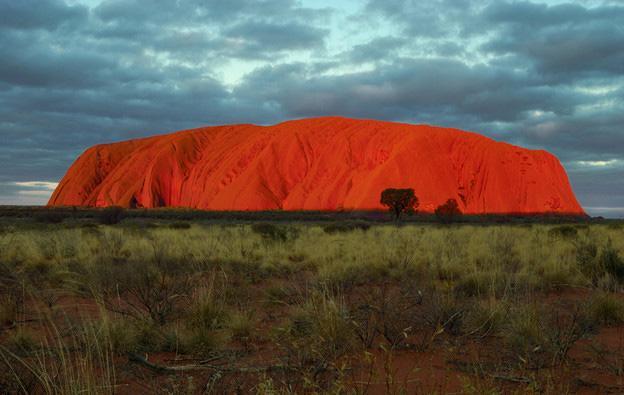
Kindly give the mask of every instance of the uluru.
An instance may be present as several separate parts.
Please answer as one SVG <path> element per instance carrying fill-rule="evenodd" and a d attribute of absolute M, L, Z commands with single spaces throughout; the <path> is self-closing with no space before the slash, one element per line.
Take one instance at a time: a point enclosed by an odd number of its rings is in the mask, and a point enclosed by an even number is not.
<path fill-rule="evenodd" d="M 532 150 L 497 141 L 476 133 L 441 127 L 335 117 L 323 117 L 290 121 L 271 126 L 260 126 L 248 124 L 206 127 L 150 137 L 90 147 L 72 164 L 49 200 L 49 206 L 64 206 L 183 207 L 208 210 L 368 210 L 383 209 L 378 197 L 385 188 L 413 188 L 420 202 L 419 211 L 430 212 L 450 198 L 455 199 L 464 213 L 473 214 L 533 213 L 584 214 L 572 190 L 566 172 L 556 157 L 544 150 Z"/>

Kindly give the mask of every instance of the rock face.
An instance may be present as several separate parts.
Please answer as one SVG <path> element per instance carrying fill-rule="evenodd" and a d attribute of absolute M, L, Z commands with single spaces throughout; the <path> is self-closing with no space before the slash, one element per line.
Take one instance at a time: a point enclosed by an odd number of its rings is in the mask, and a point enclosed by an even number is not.
<path fill-rule="evenodd" d="M 366 120 L 327 117 L 291 121 L 272 126 L 238 125 L 201 128 L 88 148 L 71 166 L 50 199 L 49 205 L 156 207 L 170 206 L 214 210 L 300 210 L 381 209 L 380 194 L 386 188 L 413 188 L 420 201 L 419 210 L 430 212 L 450 198 L 456 199 L 463 213 L 547 213 L 584 214 L 571 189 L 566 173 L 557 158 L 545 151 L 530 150 L 499 142 L 474 133 L 438 127 Z"/>

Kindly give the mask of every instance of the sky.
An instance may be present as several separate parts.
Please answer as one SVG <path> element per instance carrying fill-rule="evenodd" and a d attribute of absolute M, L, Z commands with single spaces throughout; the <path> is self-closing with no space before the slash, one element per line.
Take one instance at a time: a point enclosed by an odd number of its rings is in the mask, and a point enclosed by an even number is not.
<path fill-rule="evenodd" d="M 431 124 L 479 132 L 497 140 L 554 153 L 566 168 L 576 195 L 589 214 L 624 218 L 624 1 L 360 0 L 0 0 L 0 204 L 45 204 L 55 186 L 76 157 L 89 146 L 201 126 L 237 123 L 273 124 L 290 119 L 329 115 Z"/>

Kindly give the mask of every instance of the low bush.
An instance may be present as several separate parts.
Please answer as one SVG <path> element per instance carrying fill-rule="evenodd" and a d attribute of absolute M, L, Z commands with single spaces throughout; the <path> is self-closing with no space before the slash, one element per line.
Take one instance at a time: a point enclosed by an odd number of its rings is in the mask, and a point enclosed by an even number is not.
<path fill-rule="evenodd" d="M 290 226 L 277 225 L 270 223 L 256 223 L 251 226 L 252 231 L 257 234 L 261 236 L 265 241 L 274 242 L 283 242 L 295 240 L 299 237 L 299 231 L 297 228 Z"/>
<path fill-rule="evenodd" d="M 501 331 L 508 319 L 510 306 L 508 302 L 489 299 L 475 304 L 467 311 L 463 324 L 465 332 L 470 335 L 478 336 L 482 338 L 487 336 L 498 335 Z"/>
<path fill-rule="evenodd" d="M 522 305 L 517 307 L 510 312 L 510 317 L 503 334 L 507 346 L 512 358 L 522 366 L 530 369 L 541 368 L 547 366 L 554 366 L 563 362 L 567 359 L 568 353 L 576 342 L 591 332 L 592 328 L 592 323 L 586 309 L 582 305 L 570 306 L 551 306 L 550 310 L 532 305 Z"/>
<path fill-rule="evenodd" d="M 188 222 L 174 222 L 170 224 L 169 223 L 169 228 L 174 229 L 189 229 L 191 228 L 191 224 Z"/>
<path fill-rule="evenodd" d="M 413 328 L 416 315 L 416 308 L 421 301 L 418 294 L 414 294 L 410 288 L 393 286 L 385 282 L 371 287 L 361 287 L 351 300 L 352 310 L 351 315 L 355 333 L 365 348 L 372 347 L 376 338 L 381 337 L 394 348 L 404 343 Z"/>
<path fill-rule="evenodd" d="M 142 342 L 141 335 L 143 331 L 140 331 L 136 324 L 123 318 L 113 319 L 105 316 L 100 322 L 100 325 L 96 332 L 100 340 L 104 345 L 107 341 L 115 354 L 122 355 L 132 352 L 148 351 L 139 347 Z"/>
<path fill-rule="evenodd" d="M 111 263 L 93 265 L 87 273 L 87 281 L 96 298 L 103 301 L 105 305 L 109 310 L 129 316 L 139 320 L 147 319 L 158 325 L 164 325 L 173 316 L 179 313 L 178 306 L 192 289 L 191 281 L 192 275 L 188 263 L 165 257 L 154 262 L 124 259 Z"/>
<path fill-rule="evenodd" d="M 575 243 L 576 261 L 580 271 L 595 285 L 604 273 L 603 269 L 596 263 L 599 249 L 596 243 L 590 240 L 580 240 Z"/>
<path fill-rule="evenodd" d="M 472 297 L 486 297 L 493 296 L 498 297 L 502 296 L 509 284 L 507 283 L 512 279 L 509 277 L 505 277 L 503 273 L 494 271 L 481 271 L 467 274 L 461 277 L 457 282 L 455 286 L 455 290 L 458 295 Z"/>
<path fill-rule="evenodd" d="M 113 225 L 118 223 L 122 221 L 125 216 L 125 209 L 121 207 L 117 206 L 112 206 L 104 208 L 100 211 L 98 217 L 101 224 L 109 225 Z"/>
<path fill-rule="evenodd" d="M 620 255 L 618 251 L 613 247 L 612 241 L 610 238 L 602 249 L 598 257 L 598 263 L 600 267 L 604 269 L 604 271 L 615 277 L 620 283 L 624 281 L 624 259 Z"/>
<path fill-rule="evenodd" d="M 445 223 L 451 223 L 462 215 L 461 211 L 456 200 L 451 198 L 444 203 L 436 208 L 434 212 L 436 217 L 440 222 Z"/>
<path fill-rule="evenodd" d="M 549 230 L 548 233 L 549 236 L 555 238 L 575 238 L 578 234 L 577 228 L 571 225 L 562 225 L 560 226 L 554 227 Z"/>
<path fill-rule="evenodd" d="M 510 357 L 514 362 L 531 367 L 541 367 L 544 363 L 544 355 L 550 345 L 544 329 L 544 323 L 542 319 L 543 313 L 533 306 L 519 306 L 510 313 L 510 319 L 507 324 L 503 333 L 506 349 L 510 353 Z"/>
<path fill-rule="evenodd" d="M 55 224 L 61 223 L 67 218 L 67 214 L 63 212 L 52 210 L 43 210 L 34 214 L 34 218 L 36 222 L 42 223 L 46 223 Z"/>
<path fill-rule="evenodd" d="M 356 340 L 353 323 L 346 305 L 341 297 L 333 294 L 326 289 L 313 291 L 297 308 L 290 317 L 286 326 L 278 329 L 276 334 L 275 341 L 285 352 L 284 357 L 286 364 L 298 370 L 309 368 L 320 371 L 329 367 L 339 358 L 352 351 Z"/>
<path fill-rule="evenodd" d="M 191 300 L 193 301 L 191 305 L 188 309 L 185 317 L 186 331 L 183 335 L 182 343 L 194 354 L 205 355 L 215 350 L 220 348 L 227 339 L 226 329 L 229 318 L 229 313 L 226 298 L 225 279 L 220 277 L 213 273 L 207 282 L 194 290 Z"/>
<path fill-rule="evenodd" d="M 423 307 L 422 318 L 428 325 L 430 330 L 435 331 L 434 334 L 439 331 L 454 335 L 458 335 L 462 333 L 464 328 L 463 322 L 467 311 L 469 310 L 469 305 L 464 299 L 456 297 L 453 293 L 448 293 L 433 291 L 427 297 L 423 298 Z"/>
<path fill-rule="evenodd" d="M 242 344 L 247 348 L 250 342 L 255 336 L 255 331 L 257 323 L 254 316 L 254 312 L 250 310 L 245 311 L 243 310 L 238 310 L 229 314 L 226 325 L 227 328 L 230 332 L 232 338 Z"/>
<path fill-rule="evenodd" d="M 281 285 L 272 285 L 267 287 L 264 292 L 265 293 L 266 303 L 270 305 L 292 304 L 297 292 L 294 288 L 280 284 Z"/>
<path fill-rule="evenodd" d="M 20 392 L 29 393 L 62 394 L 112 394 L 116 392 L 114 363 L 109 342 L 107 336 L 98 334 L 98 327 L 87 323 L 73 327 L 71 331 L 63 332 L 49 320 L 45 329 L 49 336 L 38 345 L 35 351 L 25 352 L 34 356 L 30 357 L 0 347 L 0 360 L 10 367 L 9 371 L 13 374 L 15 379 L 20 385 Z M 33 346 L 34 342 L 28 335 L 24 338 L 22 333 L 22 338 L 18 341 L 20 349 L 26 351 Z"/>
<path fill-rule="evenodd" d="M 7 326 L 12 326 L 15 322 L 17 318 L 19 312 L 18 307 L 19 307 L 18 303 L 12 295 L 0 295 L 0 332 L 2 331 L 2 327 Z"/>
<path fill-rule="evenodd" d="M 370 227 L 369 223 L 361 221 L 350 221 L 346 222 L 337 222 L 329 224 L 323 226 L 323 231 L 328 234 L 342 233 L 357 230 L 367 231 Z"/>
<path fill-rule="evenodd" d="M 607 293 L 598 293 L 592 297 L 589 303 L 589 313 L 592 319 L 592 321 L 598 324 L 610 326 L 613 325 L 618 325 L 624 322 L 624 301 L 613 294 Z"/>
<path fill-rule="evenodd" d="M 29 331 L 24 329 L 18 328 L 15 332 L 11 333 L 5 341 L 4 343 L 9 351 L 18 356 L 23 357 L 30 355 L 32 353 L 40 346 L 35 339 L 34 335 Z"/>
<path fill-rule="evenodd" d="M 595 285 L 604 280 L 604 276 L 610 276 L 620 284 L 624 282 L 624 258 L 621 257 L 618 251 L 613 245 L 612 240 L 608 239 L 604 246 L 600 248 L 594 241 L 582 241 L 575 243 L 577 263 L 581 272 Z"/>

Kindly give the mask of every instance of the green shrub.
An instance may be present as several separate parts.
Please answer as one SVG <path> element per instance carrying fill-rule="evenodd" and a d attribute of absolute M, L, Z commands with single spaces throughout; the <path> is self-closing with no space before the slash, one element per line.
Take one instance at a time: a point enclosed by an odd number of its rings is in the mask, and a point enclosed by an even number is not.
<path fill-rule="evenodd" d="M 119 355 L 123 355 L 130 352 L 149 351 L 155 348 L 153 345 L 141 349 L 140 345 L 145 346 L 146 338 L 153 338 L 153 332 L 146 334 L 147 331 L 139 330 L 136 325 L 126 320 L 120 319 L 114 320 L 107 318 L 100 323 L 100 327 L 98 333 L 101 337 L 100 343 L 104 344 L 109 343 L 113 352 Z"/>
<path fill-rule="evenodd" d="M 63 222 L 67 218 L 67 214 L 63 212 L 53 210 L 49 210 L 45 209 L 45 210 L 38 212 L 34 214 L 34 218 L 36 222 L 43 223 L 57 224 Z"/>
<path fill-rule="evenodd" d="M 276 341 L 285 351 L 285 357 L 289 364 L 294 364 L 298 367 L 314 366 L 323 368 L 329 366 L 337 359 L 353 350 L 356 338 L 353 324 L 346 306 L 340 297 L 332 294 L 326 290 L 312 292 L 290 317 L 287 326 L 279 329 Z"/>
<path fill-rule="evenodd" d="M 119 332 L 112 335 L 122 335 L 124 331 L 128 331 L 127 333 L 132 335 L 131 341 L 126 342 L 124 339 L 111 339 L 119 342 L 116 345 L 120 351 L 127 347 L 132 351 L 137 352 L 154 352 L 165 351 L 163 345 L 165 342 L 164 331 L 164 327 L 149 321 L 137 320 L 131 320 L 131 326 L 122 325 L 118 328 L 114 329 Z"/>
<path fill-rule="evenodd" d="M 350 221 L 346 222 L 339 222 L 328 224 L 323 226 L 323 231 L 328 234 L 342 233 L 357 230 L 367 231 L 370 227 L 369 223 L 362 221 Z"/>
<path fill-rule="evenodd" d="M 19 356 L 27 356 L 37 349 L 39 345 L 36 341 L 32 333 L 28 330 L 19 328 L 18 330 L 9 335 L 9 337 L 3 342 L 9 350 L 15 354 Z"/>
<path fill-rule="evenodd" d="M 222 328 L 226 322 L 227 314 L 224 303 L 212 296 L 207 295 L 196 301 L 190 309 L 188 317 L 188 321 L 193 328 L 218 329 Z"/>
<path fill-rule="evenodd" d="M 510 306 L 507 302 L 492 300 L 487 300 L 480 303 L 476 303 L 469 308 L 465 316 L 463 324 L 465 332 L 471 335 L 476 335 L 480 337 L 495 335 L 499 334 L 507 320 Z"/>
<path fill-rule="evenodd" d="M 605 271 L 613 276 L 620 282 L 624 282 L 624 260 L 619 254 L 617 250 L 613 246 L 610 238 L 602 249 L 598 258 L 598 263 Z"/>
<path fill-rule="evenodd" d="M 117 206 L 110 206 L 103 209 L 99 212 L 99 223 L 107 225 L 113 225 L 119 223 L 125 216 L 125 209 L 121 207 Z"/>
<path fill-rule="evenodd" d="M 190 264 L 155 250 L 154 260 L 131 260 L 123 257 L 112 262 L 106 261 L 90 266 L 86 276 L 86 280 L 96 297 L 102 300 L 108 309 L 142 320 L 147 319 L 158 325 L 163 325 L 173 316 L 179 312 L 178 305 L 189 293 L 192 288 L 191 283 L 192 274 Z"/>
<path fill-rule="evenodd" d="M 266 302 L 271 305 L 288 304 L 292 303 L 296 294 L 295 290 L 291 287 L 286 286 L 282 285 L 271 285 L 266 288 L 264 292 L 266 296 Z"/>
<path fill-rule="evenodd" d="M 191 224 L 187 222 L 176 222 L 169 224 L 169 226 L 172 229 L 189 229 L 191 228 Z"/>
<path fill-rule="evenodd" d="M 463 322 L 468 309 L 467 304 L 464 299 L 457 298 L 453 293 L 431 292 L 429 296 L 423 299 L 424 320 L 426 321 L 430 329 L 437 331 L 441 329 L 450 334 L 455 335 L 461 334 L 464 328 Z"/>
<path fill-rule="evenodd" d="M 297 239 L 299 235 L 299 230 L 291 226 L 287 226 L 277 225 L 269 223 L 256 223 L 251 226 L 252 231 L 257 234 L 261 236 L 264 240 L 272 242 L 280 242 L 291 241 Z"/>
<path fill-rule="evenodd" d="M 451 198 L 444 203 L 440 205 L 436 208 L 434 212 L 436 217 L 440 222 L 445 223 L 450 223 L 462 215 L 461 211 L 456 200 Z"/>
<path fill-rule="evenodd" d="M 255 321 L 253 311 L 243 311 L 239 310 L 232 313 L 228 316 L 226 325 L 231 333 L 232 338 L 245 344 L 252 339 L 257 322 Z"/>
<path fill-rule="evenodd" d="M 614 294 L 604 293 L 600 293 L 594 296 L 593 296 L 589 303 L 590 316 L 595 323 L 609 326 L 624 323 L 624 302 Z"/>
<path fill-rule="evenodd" d="M 410 281 L 399 285 L 386 282 L 373 286 L 365 286 L 351 298 L 351 319 L 357 336 L 365 348 L 372 347 L 376 338 L 380 336 L 393 347 L 404 344 L 411 332 L 415 330 L 426 331 L 431 326 L 430 319 L 435 314 L 430 314 L 433 309 L 429 309 L 431 305 L 430 292 L 426 291 L 427 301 L 423 304 L 423 294 L 419 286 Z"/>
<path fill-rule="evenodd" d="M 15 323 L 19 312 L 19 308 L 18 302 L 13 295 L 0 295 L 0 329 L 4 326 L 9 326 Z"/>
<path fill-rule="evenodd" d="M 529 368 L 540 368 L 548 365 L 552 366 L 563 362 L 567 359 L 568 353 L 577 341 L 587 335 L 592 329 L 592 323 L 585 307 L 578 304 L 574 306 L 550 306 L 547 311 L 543 306 L 539 307 L 531 305 L 520 306 L 510 312 L 510 318 L 504 331 L 504 339 L 513 358 L 522 365 Z"/>
<path fill-rule="evenodd" d="M 624 260 L 613 246 L 611 239 L 609 239 L 603 247 L 599 249 L 595 242 L 585 241 L 576 243 L 577 263 L 581 272 L 592 281 L 595 286 L 602 280 L 605 275 L 611 275 L 616 281 L 620 283 L 624 282 Z"/>
<path fill-rule="evenodd" d="M 205 354 L 220 348 L 227 338 L 225 331 L 229 316 L 225 296 L 225 288 L 224 284 L 219 283 L 216 275 L 212 275 L 208 282 L 204 285 L 194 290 L 192 297 L 193 302 L 187 312 L 185 319 L 186 327 L 187 331 L 183 340 L 184 345 L 190 349 L 196 354 Z"/>
<path fill-rule="evenodd" d="M 573 226 L 569 225 L 562 225 L 560 226 L 554 227 L 549 230 L 548 233 L 549 236 L 555 238 L 575 238 L 578 234 L 577 228 Z"/>
<path fill-rule="evenodd" d="M 520 306 L 512 311 L 504 333 L 504 339 L 509 351 L 512 353 L 512 357 L 518 362 L 531 365 L 540 364 L 541 357 L 549 346 L 548 340 L 544 331 L 542 317 L 543 313 L 532 306 Z"/>
<path fill-rule="evenodd" d="M 598 251 L 598 247 L 595 242 L 587 240 L 587 241 L 582 240 L 575 243 L 576 257 L 576 261 L 580 271 L 594 284 L 596 284 L 599 278 L 602 277 L 603 271 L 597 262 Z"/>
<path fill-rule="evenodd" d="M 196 328 L 182 333 L 180 340 L 180 345 L 184 351 L 194 355 L 203 356 L 209 355 L 217 350 L 221 349 L 227 340 L 227 334 L 223 331 L 218 331 L 205 328 Z"/>
<path fill-rule="evenodd" d="M 455 286 L 455 290 L 459 295 L 471 297 L 477 296 L 477 297 L 500 296 L 504 293 L 507 285 L 507 281 L 503 273 L 491 271 L 486 271 L 482 272 L 474 272 L 461 277 L 457 282 Z"/>

